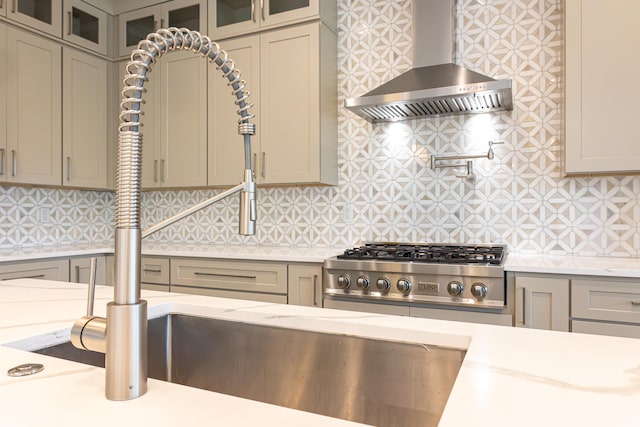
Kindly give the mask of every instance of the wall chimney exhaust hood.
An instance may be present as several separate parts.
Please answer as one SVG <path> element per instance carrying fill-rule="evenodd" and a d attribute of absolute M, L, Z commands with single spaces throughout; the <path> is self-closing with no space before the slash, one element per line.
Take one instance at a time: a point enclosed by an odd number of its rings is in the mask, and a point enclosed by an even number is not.
<path fill-rule="evenodd" d="M 379 87 L 359 97 L 345 99 L 345 107 L 372 123 L 405 120 L 422 117 L 441 116 L 459 114 L 488 112 L 512 109 L 512 80 L 497 80 L 469 70 L 452 63 L 453 43 L 453 15 L 455 0 L 413 0 L 412 5 L 413 27 L 413 68 Z"/>

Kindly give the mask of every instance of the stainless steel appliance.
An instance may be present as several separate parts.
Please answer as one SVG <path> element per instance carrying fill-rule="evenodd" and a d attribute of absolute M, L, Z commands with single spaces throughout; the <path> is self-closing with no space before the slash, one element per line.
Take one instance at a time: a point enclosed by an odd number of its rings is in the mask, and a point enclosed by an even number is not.
<path fill-rule="evenodd" d="M 509 325 L 513 325 L 513 285 L 507 281 L 504 269 L 507 252 L 506 245 L 466 245 L 382 242 L 372 242 L 347 250 L 342 254 L 325 260 L 324 290 L 325 307 L 392 313 L 379 305 L 384 304 L 398 307 L 398 314 L 445 319 Z"/>

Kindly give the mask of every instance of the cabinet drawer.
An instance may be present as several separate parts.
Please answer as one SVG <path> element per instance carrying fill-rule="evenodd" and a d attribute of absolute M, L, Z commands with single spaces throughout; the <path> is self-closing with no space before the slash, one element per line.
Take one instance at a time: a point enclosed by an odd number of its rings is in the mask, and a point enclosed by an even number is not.
<path fill-rule="evenodd" d="M 169 285 L 170 283 L 170 263 L 168 258 L 141 257 L 141 282 L 146 283 Z"/>
<path fill-rule="evenodd" d="M 601 335 L 634 338 L 640 338 L 640 325 L 634 325 L 592 321 L 572 320 L 572 332 L 577 333 L 581 333 Z"/>
<path fill-rule="evenodd" d="M 283 263 L 268 263 L 226 260 L 171 259 L 171 284 L 207 288 L 232 290 L 237 291 L 287 294 L 287 265 Z"/>
<path fill-rule="evenodd" d="M 65 281 L 69 281 L 69 263 L 68 259 L 60 259 L 62 260 L 40 261 L 28 262 L 11 264 L 9 263 L 0 265 L 0 280 L 5 280 L 29 278 L 48 280 Z"/>
<path fill-rule="evenodd" d="M 287 295 L 279 295 L 266 293 L 233 291 L 229 290 L 211 289 L 198 287 L 176 286 L 172 286 L 170 291 L 177 293 L 191 294 L 208 296 L 246 300 L 272 303 L 287 304 Z"/>
<path fill-rule="evenodd" d="M 578 318 L 633 323 L 640 323 L 640 283 L 636 282 L 586 280 L 572 280 L 572 302 L 571 306 L 573 318 Z"/>

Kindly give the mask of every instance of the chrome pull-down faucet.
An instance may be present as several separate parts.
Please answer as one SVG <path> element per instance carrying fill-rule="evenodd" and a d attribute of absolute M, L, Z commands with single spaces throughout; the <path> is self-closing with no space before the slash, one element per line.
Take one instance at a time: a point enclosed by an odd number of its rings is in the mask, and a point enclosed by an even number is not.
<path fill-rule="evenodd" d="M 255 195 L 256 189 L 251 162 L 251 148 L 250 137 L 255 134 L 255 125 L 249 122 L 254 116 L 249 113 L 252 104 L 248 102 L 249 92 L 245 90 L 246 83 L 233 63 L 215 42 L 197 32 L 182 28 L 159 29 L 140 42 L 127 65 L 122 94 L 118 146 L 115 247 L 114 301 L 108 303 L 106 319 L 87 315 L 75 322 L 71 334 L 72 343 L 79 348 L 105 353 L 106 397 L 111 400 L 127 400 L 139 397 L 147 391 L 147 303 L 140 298 L 140 273 L 141 239 L 185 217 L 233 194 L 240 192 L 240 209 L 239 232 L 245 235 L 254 235 L 257 212 Z M 239 114 L 238 131 L 244 138 L 245 169 L 243 182 L 142 232 L 140 228 L 141 200 L 142 135 L 139 131 L 142 97 L 152 64 L 164 54 L 176 50 L 188 50 L 200 55 L 216 65 L 231 88 Z"/>

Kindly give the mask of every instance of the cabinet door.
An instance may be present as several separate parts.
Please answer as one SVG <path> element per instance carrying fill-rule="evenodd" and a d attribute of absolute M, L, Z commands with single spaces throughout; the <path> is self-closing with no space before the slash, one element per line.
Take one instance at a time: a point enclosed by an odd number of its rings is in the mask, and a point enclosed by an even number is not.
<path fill-rule="evenodd" d="M 160 28 L 166 28 L 170 27 L 185 28 L 207 35 L 207 0 L 174 0 L 162 4 Z"/>
<path fill-rule="evenodd" d="M 238 108 L 234 102 L 236 98 L 231 95 L 232 88 L 227 85 L 228 79 L 223 77 L 221 71 L 212 65 L 208 67 L 209 111 L 208 154 L 208 185 L 235 185 L 243 181 L 244 165 L 244 146 L 242 136 L 238 134 L 237 122 L 239 117 L 237 113 Z M 234 61 L 235 65 L 241 72 L 241 78 L 247 82 L 247 89 L 250 93 L 249 101 L 254 105 L 249 111 L 257 116 L 251 121 L 256 125 L 257 130 L 256 135 L 252 136 L 252 155 L 253 167 L 259 181 L 261 177 L 256 165 L 257 155 L 260 151 L 260 115 L 259 106 L 260 102 L 259 43 L 259 36 L 249 36 L 236 39 L 228 40 L 221 43 L 221 48 L 227 52 L 229 58 Z"/>
<path fill-rule="evenodd" d="M 261 35 L 261 130 L 261 171 L 265 183 L 304 183 L 317 182 L 319 178 L 320 159 L 319 146 L 320 139 L 319 116 L 319 88 L 320 84 L 319 63 L 319 23 L 270 32 Z"/>
<path fill-rule="evenodd" d="M 577 0 L 566 3 L 566 173 L 619 172 L 640 170 L 640 145 L 637 140 L 635 101 L 640 95 L 640 87 L 627 83 L 636 79 L 636 71 L 640 66 L 640 56 L 628 53 L 636 51 L 640 41 L 640 33 L 628 30 L 635 27 L 640 19 L 640 2 L 633 0 L 614 0 L 607 2 Z"/>
<path fill-rule="evenodd" d="M 94 56 L 66 47 L 63 51 L 63 167 L 63 185 L 93 188 L 107 188 L 107 62 Z"/>
<path fill-rule="evenodd" d="M 259 18 L 259 4 L 260 0 L 215 0 L 210 4 L 209 13 L 209 22 L 210 36 L 216 40 L 224 38 L 243 34 L 258 30 L 260 26 Z"/>
<path fill-rule="evenodd" d="M 64 9 L 63 38 L 73 43 L 106 56 L 107 50 L 107 14 L 96 8 L 79 0 L 64 0 Z"/>
<path fill-rule="evenodd" d="M 160 20 L 160 11 L 158 7 L 153 6 L 124 13 L 119 15 L 118 22 L 119 26 L 118 31 L 118 52 L 120 56 L 130 56 L 132 51 L 136 48 L 139 41 L 145 39 L 149 33 L 155 32 L 159 28 Z"/>
<path fill-rule="evenodd" d="M 206 83 L 207 63 L 203 58 L 190 52 L 174 52 L 166 55 L 155 66 L 160 69 L 160 124 L 161 154 L 159 170 L 160 184 L 165 187 L 203 186 L 207 185 L 207 87 Z"/>
<path fill-rule="evenodd" d="M 542 277 L 516 276 L 515 283 L 516 292 L 515 315 L 516 327 L 524 327 L 538 329 L 565 331 L 569 331 L 569 280 L 564 278 Z"/>
<path fill-rule="evenodd" d="M 61 46 L 57 43 L 20 30 L 7 27 L 7 130 L 8 182 L 53 185 L 61 185 L 61 110 L 62 98 L 61 93 L 62 69 Z"/>
<path fill-rule="evenodd" d="M 2 16 L 6 17 L 7 13 L 7 1 L 9 0 L 0 0 L 0 16 Z"/>
<path fill-rule="evenodd" d="M 84 257 L 80 258 L 74 258 L 70 259 L 70 269 L 69 282 L 89 284 L 90 279 L 90 271 L 91 257 Z M 94 257 L 97 259 L 96 274 L 96 285 L 107 285 L 107 270 L 106 257 L 102 255 Z"/>
<path fill-rule="evenodd" d="M 170 284 L 170 261 L 168 258 L 154 257 L 141 257 L 141 282 L 157 284 L 168 286 Z M 169 290 L 167 286 L 165 290 Z"/>
<path fill-rule="evenodd" d="M 290 264 L 288 267 L 288 303 L 294 305 L 322 307 L 322 265 L 316 265 Z"/>
<path fill-rule="evenodd" d="M 260 17 L 262 20 L 262 26 L 267 27 L 292 23 L 302 20 L 306 18 L 315 17 L 319 16 L 319 6 L 320 0 L 264 0 L 261 2 Z M 329 4 L 330 2 L 325 0 Z"/>
<path fill-rule="evenodd" d="M 8 3 L 5 7 L 7 8 L 7 17 L 13 20 L 24 24 L 41 31 L 48 33 L 57 37 L 61 37 L 62 29 L 62 17 L 60 12 L 62 9 L 62 0 L 3 0 Z"/>
<path fill-rule="evenodd" d="M 6 122 L 7 84 L 7 61 L 3 59 L 0 63 L 0 182 L 5 182 L 7 179 L 7 134 Z M 0 23 L 0 51 L 6 51 L 6 25 Z"/>
<path fill-rule="evenodd" d="M 10 264 L 0 264 L 0 280 L 22 279 L 27 278 L 62 281 L 69 281 L 69 263 L 67 259 L 63 260 L 43 261 L 38 261 Z"/>

